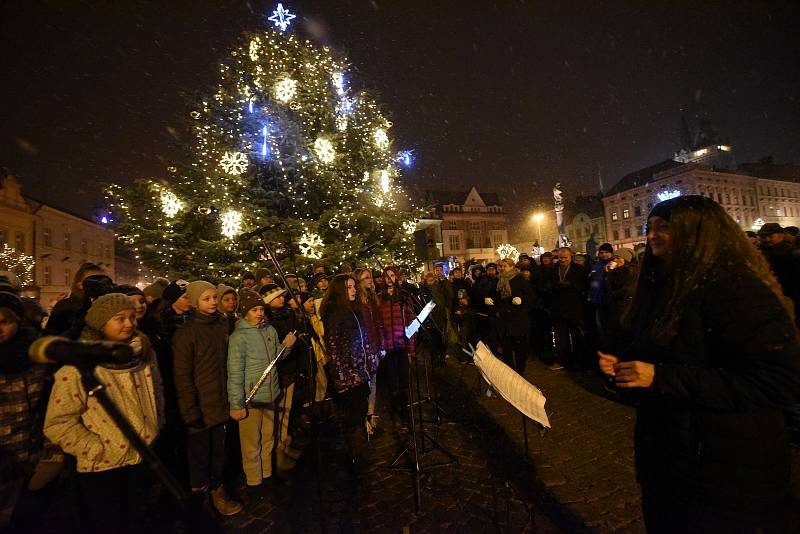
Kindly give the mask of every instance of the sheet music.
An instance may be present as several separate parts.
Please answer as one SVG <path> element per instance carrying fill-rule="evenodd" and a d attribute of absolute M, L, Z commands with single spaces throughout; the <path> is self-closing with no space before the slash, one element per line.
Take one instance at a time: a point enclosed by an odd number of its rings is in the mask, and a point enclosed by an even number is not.
<path fill-rule="evenodd" d="M 425 306 L 411 324 L 405 328 L 405 333 L 406 337 L 410 339 L 414 335 L 436 305 L 434 301 L 430 300 Z"/>
<path fill-rule="evenodd" d="M 483 343 L 479 342 L 475 352 L 474 361 L 483 376 L 504 399 L 526 416 L 548 428 L 551 428 L 545 408 L 546 399 L 540 390 L 534 386 L 510 367 L 496 357 L 492 353 Z"/>

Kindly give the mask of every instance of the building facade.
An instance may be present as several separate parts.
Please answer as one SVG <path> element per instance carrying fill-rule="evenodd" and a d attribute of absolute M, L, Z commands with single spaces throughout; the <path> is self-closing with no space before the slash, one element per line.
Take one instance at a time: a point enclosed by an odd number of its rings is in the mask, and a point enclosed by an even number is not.
<path fill-rule="evenodd" d="M 497 194 L 493 193 L 480 194 L 474 186 L 467 192 L 439 191 L 430 191 L 426 193 L 429 202 L 433 207 L 432 220 L 441 220 L 441 243 L 436 245 L 441 251 L 441 260 L 447 260 L 454 258 L 456 263 L 495 261 L 499 259 L 496 250 L 499 245 L 508 242 L 508 232 L 506 214 Z"/>
<path fill-rule="evenodd" d="M 694 194 L 711 198 L 720 204 L 743 230 L 756 230 L 766 222 L 775 222 L 783 226 L 800 226 L 800 173 L 794 178 L 766 178 L 754 175 L 744 166 L 737 169 L 731 169 L 715 165 L 716 160 L 707 158 L 710 153 L 732 158 L 730 146 L 721 145 L 694 151 L 702 159 L 698 161 L 684 161 L 668 160 L 624 176 L 603 198 L 603 203 L 607 230 L 606 239 L 616 247 L 633 245 L 645 242 L 646 219 L 650 209 L 658 202 L 680 195 Z"/>

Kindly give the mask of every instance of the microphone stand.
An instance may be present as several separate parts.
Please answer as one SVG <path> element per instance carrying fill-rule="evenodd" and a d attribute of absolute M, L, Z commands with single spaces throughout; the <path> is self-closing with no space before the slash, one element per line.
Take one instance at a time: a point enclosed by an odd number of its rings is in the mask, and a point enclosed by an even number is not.
<path fill-rule="evenodd" d="M 155 453 L 131 426 L 127 419 L 108 395 L 105 387 L 97 378 L 94 373 L 95 365 L 76 366 L 81 376 L 81 382 L 89 397 L 94 397 L 106 412 L 131 445 L 140 455 L 143 461 L 164 485 L 176 501 L 182 514 L 189 526 L 189 531 L 211 532 L 216 523 L 202 508 L 190 509 L 189 496 Z"/>
<path fill-rule="evenodd" d="M 316 400 L 316 374 L 314 370 L 317 365 L 313 344 L 310 338 L 307 342 L 308 347 L 307 352 L 309 376 L 307 380 L 309 395 L 309 408 L 311 415 L 311 432 L 316 454 L 315 468 L 316 472 L 316 487 L 320 513 L 320 522 L 321 532 L 325 533 L 325 523 L 324 502 L 322 497 L 321 474 L 322 456 L 317 425 Z M 299 309 L 312 339 L 317 341 L 324 352 L 325 347 L 315 330 L 309 316 L 299 298 L 299 291 L 295 291 L 287 282 L 285 274 L 270 245 L 262 233 L 259 236 L 262 245 L 267 253 L 267 257 L 272 263 L 279 278 Z"/>

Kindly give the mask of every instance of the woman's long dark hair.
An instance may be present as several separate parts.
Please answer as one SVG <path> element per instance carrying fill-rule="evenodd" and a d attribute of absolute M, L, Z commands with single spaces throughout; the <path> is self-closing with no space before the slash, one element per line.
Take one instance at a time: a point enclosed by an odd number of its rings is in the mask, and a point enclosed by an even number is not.
<path fill-rule="evenodd" d="M 329 316 L 335 313 L 343 311 L 352 311 L 353 307 L 353 303 L 349 301 L 347 290 L 347 280 L 353 280 L 355 284 L 355 280 L 350 274 L 339 274 L 332 279 L 320 306 L 320 315 L 324 321 Z"/>
<path fill-rule="evenodd" d="M 658 342 L 665 345 L 674 337 L 689 294 L 706 280 L 718 269 L 744 269 L 763 281 L 776 296 L 793 320 L 794 316 L 792 306 L 783 294 L 781 286 L 773 275 L 763 254 L 748 241 L 745 234 L 719 204 L 708 198 L 696 195 L 687 195 L 661 202 L 654 207 L 648 217 L 660 217 L 670 223 L 672 253 L 666 259 L 654 258 L 650 244 L 647 245 L 641 264 L 641 268 L 632 302 L 624 316 L 625 322 L 630 324 L 640 313 L 645 313 L 653 299 L 654 285 L 652 281 L 658 268 L 663 268 L 669 275 L 670 285 L 666 290 L 666 304 L 661 315 L 652 325 L 652 333 Z"/>

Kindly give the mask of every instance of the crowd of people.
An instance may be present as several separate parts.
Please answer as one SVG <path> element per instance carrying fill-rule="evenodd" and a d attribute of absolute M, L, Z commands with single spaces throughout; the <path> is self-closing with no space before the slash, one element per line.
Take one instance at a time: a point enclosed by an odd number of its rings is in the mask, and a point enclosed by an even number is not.
<path fill-rule="evenodd" d="M 85 263 L 76 273 L 70 295 L 47 313 L 36 303 L 21 297 L 12 273 L 0 273 L 0 469 L 2 473 L 0 525 L 20 525 L 31 516 L 36 492 L 65 472 L 73 482 L 83 530 L 120 532 L 137 524 L 149 478 L 142 459 L 81 381 L 81 369 L 69 364 L 57 368 L 30 361 L 28 347 L 41 335 L 128 344 L 134 357 L 127 361 L 98 364 L 94 373 L 141 439 L 152 445 L 199 506 L 205 501 L 223 516 L 242 511 L 242 496 L 281 487 L 281 474 L 292 470 L 308 445 L 309 407 L 318 402 L 333 403 L 332 416 L 351 449 L 357 436 L 371 438 L 380 427 L 376 404 L 379 397 L 400 425 L 408 413 L 410 366 L 418 355 L 435 364 L 464 356 L 463 348 L 480 341 L 522 375 L 530 358 L 540 358 L 554 373 L 566 368 L 598 369 L 607 377 L 607 394 L 626 397 L 637 406 L 637 467 L 649 529 L 712 520 L 692 500 L 715 493 L 733 525 L 747 509 L 760 518 L 785 489 L 784 417 L 797 417 L 799 359 L 795 310 L 800 302 L 800 241 L 797 230 L 766 223 L 756 235 L 746 237 L 714 202 L 700 197 L 683 197 L 658 204 L 648 222 L 647 244 L 632 249 L 600 244 L 594 256 L 563 247 L 540 255 L 451 268 L 438 264 L 414 285 L 397 266 L 375 269 L 345 265 L 334 276 L 321 264 L 306 276 L 289 274 L 278 281 L 268 269 L 243 273 L 239 288 L 200 280 L 158 280 L 143 289 L 116 284 L 101 267 Z M 430 300 L 437 304 L 417 336 L 407 337 L 406 329 Z M 244 495 L 225 487 L 238 477 L 244 482 Z M 670 506 L 681 506 L 685 513 L 676 517 Z"/>

